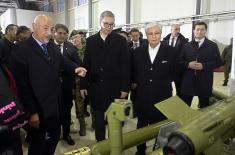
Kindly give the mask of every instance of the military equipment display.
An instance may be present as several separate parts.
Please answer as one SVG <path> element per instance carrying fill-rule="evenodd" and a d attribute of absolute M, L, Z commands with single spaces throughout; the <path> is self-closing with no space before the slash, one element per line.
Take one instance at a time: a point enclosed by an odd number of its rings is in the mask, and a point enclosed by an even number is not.
<path fill-rule="evenodd" d="M 155 105 L 163 114 L 171 120 L 179 123 L 181 126 L 169 136 L 167 144 L 163 147 L 163 151 L 164 155 L 171 155 L 169 154 L 178 155 L 197 155 L 201 154 L 210 155 L 221 155 L 226 153 L 229 154 L 234 154 L 234 152 L 222 149 L 218 150 L 218 147 L 214 146 L 224 146 L 233 141 L 229 141 L 235 134 L 235 97 L 231 97 L 220 101 L 204 109 L 200 110 L 195 110 L 187 106 L 180 98 L 176 97 L 172 97 L 168 99 Z"/>
<path fill-rule="evenodd" d="M 215 95 L 216 103 L 209 107 L 199 110 L 195 110 L 189 107 L 178 97 L 172 97 L 154 105 L 169 119 L 143 128 L 122 134 L 122 129 L 121 122 L 131 116 L 132 107 L 129 101 L 125 100 L 116 100 L 111 105 L 107 111 L 108 122 L 109 126 L 109 139 L 93 144 L 85 148 L 73 150 L 63 155 L 110 155 L 108 154 L 117 155 L 121 155 L 123 151 L 137 145 L 155 138 L 158 136 L 160 128 L 168 125 L 175 121 L 181 126 L 168 135 L 168 141 L 165 146 L 156 150 L 147 155 L 200 155 L 204 152 L 204 155 L 235 155 L 235 144 L 232 137 L 235 133 L 235 97 L 227 98 L 227 96 L 217 92 L 213 92 Z M 218 101 L 223 98 L 225 100 Z"/>

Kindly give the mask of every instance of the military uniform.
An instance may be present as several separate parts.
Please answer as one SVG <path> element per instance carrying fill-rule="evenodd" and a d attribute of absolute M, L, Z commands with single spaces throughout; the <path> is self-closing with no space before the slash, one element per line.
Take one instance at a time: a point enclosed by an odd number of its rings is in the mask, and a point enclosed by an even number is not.
<path fill-rule="evenodd" d="M 85 100 L 81 97 L 80 92 L 80 78 L 78 77 L 77 76 L 75 81 L 76 85 L 75 92 L 75 97 L 74 99 L 75 101 L 76 115 L 79 121 L 80 126 L 80 130 L 79 132 L 80 136 L 84 136 L 86 135 L 85 118 L 85 114 L 84 110 Z M 77 53 L 79 58 L 81 59 L 79 60 L 83 60 L 84 56 L 84 54 L 85 48 L 81 48 L 83 49 L 77 49 Z M 86 98 L 88 99 L 87 96 Z"/>
<path fill-rule="evenodd" d="M 225 48 L 222 53 L 222 58 L 224 65 L 224 82 L 223 86 L 227 86 L 228 81 L 229 77 L 229 73 L 231 72 L 231 68 L 232 54 L 232 45 L 230 45 L 226 47 Z"/>

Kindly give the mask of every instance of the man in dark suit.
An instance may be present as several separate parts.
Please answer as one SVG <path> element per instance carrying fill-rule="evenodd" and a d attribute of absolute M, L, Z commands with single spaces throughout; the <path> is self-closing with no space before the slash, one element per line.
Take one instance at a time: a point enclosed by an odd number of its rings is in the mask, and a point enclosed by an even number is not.
<path fill-rule="evenodd" d="M 131 39 L 131 43 L 130 41 L 129 46 L 131 49 L 135 49 L 140 46 L 145 44 L 149 44 L 148 43 L 146 39 L 142 39 L 140 36 L 140 31 L 136 28 L 132 28 L 129 33 L 130 33 Z"/>
<path fill-rule="evenodd" d="M 14 46 L 11 57 L 11 64 L 13 72 L 15 76 L 17 87 L 18 87 L 19 97 L 22 102 L 25 109 L 30 115 L 29 121 L 28 138 L 29 145 L 28 154 L 31 155 L 53 155 L 60 136 L 60 123 L 62 108 L 60 102 L 60 93 L 61 89 L 60 84 L 59 75 L 62 68 L 68 72 L 75 73 L 81 76 L 85 76 L 86 71 L 84 68 L 80 67 L 67 59 L 58 51 L 58 47 L 53 43 L 49 42 L 51 34 L 52 23 L 52 19 L 45 15 L 38 15 L 35 19 L 32 25 L 33 29 L 33 33 L 31 37 L 24 41 L 20 42 Z"/>
<path fill-rule="evenodd" d="M 0 40 L 0 52 L 2 56 L 2 60 L 5 65 L 7 65 L 8 68 L 10 68 L 9 63 L 9 61 L 11 53 L 12 48 L 14 44 L 14 40 L 15 42 L 17 38 L 16 35 L 17 30 L 18 26 L 14 24 L 9 24 L 6 28 L 4 37 Z"/>
<path fill-rule="evenodd" d="M 204 22 L 196 22 L 193 28 L 194 36 L 195 38 L 190 42 L 185 45 L 182 49 L 180 60 L 180 64 L 183 69 L 182 85 L 181 87 L 182 99 L 190 106 L 194 96 L 198 96 L 199 100 L 199 107 L 201 108 L 205 107 L 209 105 L 209 98 L 212 94 L 213 78 L 213 69 L 218 67 L 222 65 L 222 63 L 218 47 L 215 43 L 206 38 L 205 35 L 207 31 L 207 24 Z"/>
<path fill-rule="evenodd" d="M 83 59 L 84 66 L 88 71 L 88 75 L 83 79 L 81 79 L 81 88 L 80 92 L 84 98 L 87 93 L 87 88 L 89 91 L 89 95 L 91 99 L 91 106 L 94 110 L 95 126 L 95 130 L 96 140 L 100 141 L 105 139 L 105 119 L 104 114 L 107 109 L 111 103 L 116 98 L 125 98 L 128 96 L 130 79 L 130 54 L 128 50 L 128 46 L 125 38 L 117 34 L 112 32 L 114 25 L 115 18 L 113 13 L 109 11 L 104 11 L 100 17 L 100 22 L 101 30 L 94 35 L 87 38 L 84 60 Z"/>
<path fill-rule="evenodd" d="M 176 52 L 177 59 L 179 60 L 180 55 L 182 48 L 188 41 L 180 32 L 180 25 L 178 24 L 172 24 L 171 27 L 171 33 L 169 34 L 164 38 L 163 37 L 163 42 L 175 48 Z M 183 74 L 178 65 L 176 68 L 176 77 L 174 82 L 175 84 L 176 92 L 177 96 L 181 97 L 181 90 L 182 74 Z"/>
<path fill-rule="evenodd" d="M 136 113 L 138 120 L 137 124 L 137 128 L 139 128 L 164 120 L 165 118 L 162 113 L 155 108 L 154 105 L 159 102 L 172 96 L 172 87 L 171 83 L 173 80 L 174 75 L 175 55 L 174 57 L 175 52 L 174 48 L 160 42 L 161 36 L 161 26 L 155 23 L 151 23 L 146 26 L 145 30 L 149 44 L 140 47 L 136 49 L 133 53 L 133 82 L 137 84 L 135 100 L 134 105 L 134 109 Z M 145 155 L 146 145 L 145 143 L 137 146 L 137 153 L 135 154 L 141 155 Z"/>
<path fill-rule="evenodd" d="M 74 145 L 75 143 L 73 139 L 71 138 L 70 133 L 71 115 L 71 111 L 73 103 L 72 101 L 73 99 L 73 90 L 75 87 L 75 75 L 69 72 L 64 71 L 66 70 L 61 70 L 61 74 L 62 92 L 62 96 L 64 111 L 64 117 L 62 125 L 63 129 L 63 140 L 64 140 L 70 145 Z M 54 28 L 55 28 L 54 37 L 54 42 L 58 47 L 60 52 L 66 57 L 75 63 L 79 63 L 80 61 L 77 54 L 75 47 L 72 43 L 68 42 L 67 40 L 69 32 L 68 28 L 65 25 L 61 24 L 56 24 Z"/>

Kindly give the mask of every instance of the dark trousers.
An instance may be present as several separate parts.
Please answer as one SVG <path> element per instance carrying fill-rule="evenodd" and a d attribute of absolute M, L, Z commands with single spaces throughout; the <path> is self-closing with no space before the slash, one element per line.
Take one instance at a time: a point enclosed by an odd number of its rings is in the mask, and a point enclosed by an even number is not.
<path fill-rule="evenodd" d="M 97 141 L 101 141 L 105 139 L 106 130 L 106 126 L 105 126 L 106 124 L 104 112 L 96 110 L 97 109 L 93 109 L 94 111 L 93 110 L 94 114 L 94 122 L 95 132 L 95 136 Z"/>
<path fill-rule="evenodd" d="M 16 130 L 15 132 L 14 130 L 14 135 L 15 136 L 11 137 L 13 135 L 11 135 L 7 137 L 6 138 L 8 139 L 4 139 L 2 135 L 0 134 L 1 135 L 0 138 L 1 136 L 0 140 L 1 138 L 0 142 L 1 140 L 0 147 L 0 155 L 23 155 L 22 145 L 20 135 L 20 130 Z"/>
<path fill-rule="evenodd" d="M 229 66 L 230 65 L 225 65 L 224 68 L 224 83 L 227 84 L 228 82 L 229 76 L 230 71 L 231 73 L 231 65 Z"/>
<path fill-rule="evenodd" d="M 199 100 L 199 108 L 203 108 L 209 106 L 209 97 L 206 97 L 198 96 Z M 187 94 L 182 94 L 182 100 L 189 106 L 191 106 L 192 100 L 194 96 L 186 95 Z"/>
<path fill-rule="evenodd" d="M 181 82 L 182 84 L 181 80 L 177 80 L 179 81 L 174 81 L 175 86 L 176 90 L 176 95 L 181 98 L 182 97 L 181 92 Z"/>
<path fill-rule="evenodd" d="M 67 91 L 63 90 L 62 94 L 63 102 L 64 112 L 64 116 L 62 125 L 63 129 L 63 137 L 67 137 L 70 133 L 71 117 L 71 111 L 73 104 L 73 98 L 72 89 L 71 91 Z"/>
<path fill-rule="evenodd" d="M 150 125 L 158 122 L 162 120 L 158 120 L 156 119 L 157 120 L 152 119 L 150 119 L 152 120 L 148 119 L 142 117 L 138 117 L 137 125 L 137 129 Z M 137 149 L 138 155 L 143 155 L 147 154 L 145 153 L 147 146 L 146 148 L 146 143 L 143 143 L 139 145 L 138 144 Z"/>
<path fill-rule="evenodd" d="M 39 129 L 34 128 L 30 127 L 28 131 L 28 143 L 29 141 L 28 155 L 54 155 L 56 148 L 58 142 L 60 138 L 60 123 L 59 119 L 53 119 L 55 118 L 48 120 L 47 122 L 41 125 L 40 125 Z"/>

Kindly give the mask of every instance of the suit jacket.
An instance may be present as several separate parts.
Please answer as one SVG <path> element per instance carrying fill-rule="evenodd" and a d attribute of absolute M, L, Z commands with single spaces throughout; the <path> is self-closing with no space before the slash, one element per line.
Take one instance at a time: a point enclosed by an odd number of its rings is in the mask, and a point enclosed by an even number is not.
<path fill-rule="evenodd" d="M 139 43 L 140 45 L 138 46 L 141 46 L 149 43 L 148 42 L 146 39 L 139 39 Z M 132 50 L 133 43 L 132 41 L 128 43 L 129 46 Z"/>
<path fill-rule="evenodd" d="M 88 70 L 87 76 L 81 79 L 81 89 L 89 89 L 89 93 L 91 100 L 91 106 L 97 110 L 106 111 L 111 102 L 113 102 L 115 98 L 120 98 L 120 91 L 129 92 L 130 74 L 130 54 L 128 50 L 128 46 L 126 40 L 121 36 L 113 32 L 107 36 L 106 40 L 104 42 L 100 36 L 100 31 L 98 33 L 94 35 L 87 38 L 85 53 L 83 62 L 84 67 Z"/>
<path fill-rule="evenodd" d="M 41 121 L 51 117 L 59 117 L 61 111 L 60 102 L 60 84 L 59 77 L 60 69 L 63 69 L 69 72 L 73 73 L 77 65 L 73 63 L 67 59 L 58 51 L 58 47 L 53 43 L 50 42 L 47 44 L 49 57 L 45 56 L 40 46 L 32 36 L 25 41 L 20 42 L 14 46 L 11 58 L 11 62 L 13 73 L 15 77 L 18 89 L 19 97 L 25 108 L 30 114 L 38 113 Z"/>
<path fill-rule="evenodd" d="M 153 63 L 151 63 L 148 48 L 149 45 L 145 45 L 138 48 L 133 52 L 133 58 L 134 78 L 134 82 L 137 83 L 136 93 L 134 105 L 135 110 L 138 117 L 142 117 L 143 119 L 150 120 L 159 121 L 165 118 L 153 105 L 157 103 L 172 96 L 172 87 L 171 83 L 173 79 L 174 75 L 175 55 L 175 50 L 171 47 L 162 43 L 161 44 L 159 50 L 155 58 Z"/>
<path fill-rule="evenodd" d="M 187 95 L 196 96 L 208 97 L 211 96 L 212 92 L 213 80 L 213 69 L 218 67 L 222 65 L 222 61 L 221 60 L 219 50 L 217 44 L 205 38 L 205 39 L 202 45 L 198 49 L 197 44 L 194 40 L 188 43 L 183 47 L 180 59 L 180 64 L 183 70 L 182 85 L 182 93 Z M 188 66 L 189 62 L 194 61 L 196 60 L 204 65 L 202 70 L 195 71 L 197 70 L 189 69 Z"/>
<path fill-rule="evenodd" d="M 175 48 L 177 52 L 180 52 L 176 54 L 180 54 L 182 47 L 188 42 L 188 38 L 187 40 L 180 32 L 179 35 L 178 35 L 176 43 L 174 48 Z M 169 45 L 170 37 L 171 37 L 171 33 L 169 34 L 164 38 L 163 37 L 163 42 L 164 42 L 168 45 Z"/>
<path fill-rule="evenodd" d="M 176 51 L 176 56 L 178 60 L 176 61 L 179 61 L 181 53 L 181 51 L 183 47 L 188 41 L 188 39 L 184 37 L 180 32 L 177 38 L 176 43 L 174 47 Z M 181 81 L 182 75 L 182 70 L 180 70 L 180 66 L 176 66 L 176 71 L 177 75 L 176 73 L 177 77 L 176 80 L 179 81 Z M 171 37 L 171 33 L 169 34 L 164 38 L 163 37 L 163 42 L 168 45 L 169 45 L 170 37 Z"/>
<path fill-rule="evenodd" d="M 9 61 L 11 53 L 12 48 L 14 44 L 15 43 L 10 42 L 9 40 L 4 37 L 0 40 L 0 57 L 1 57 L 4 64 L 7 65 L 8 68 L 10 68 L 9 63 Z"/>
<path fill-rule="evenodd" d="M 79 60 L 77 52 L 75 46 L 71 43 L 66 41 L 65 43 L 64 41 L 63 50 L 63 55 L 70 60 L 77 64 L 81 64 L 81 61 Z M 68 72 L 65 70 L 63 70 L 61 74 L 63 80 L 62 84 L 63 88 L 63 90 L 68 91 L 73 91 L 71 90 L 75 88 L 75 74 L 70 72 Z"/>

